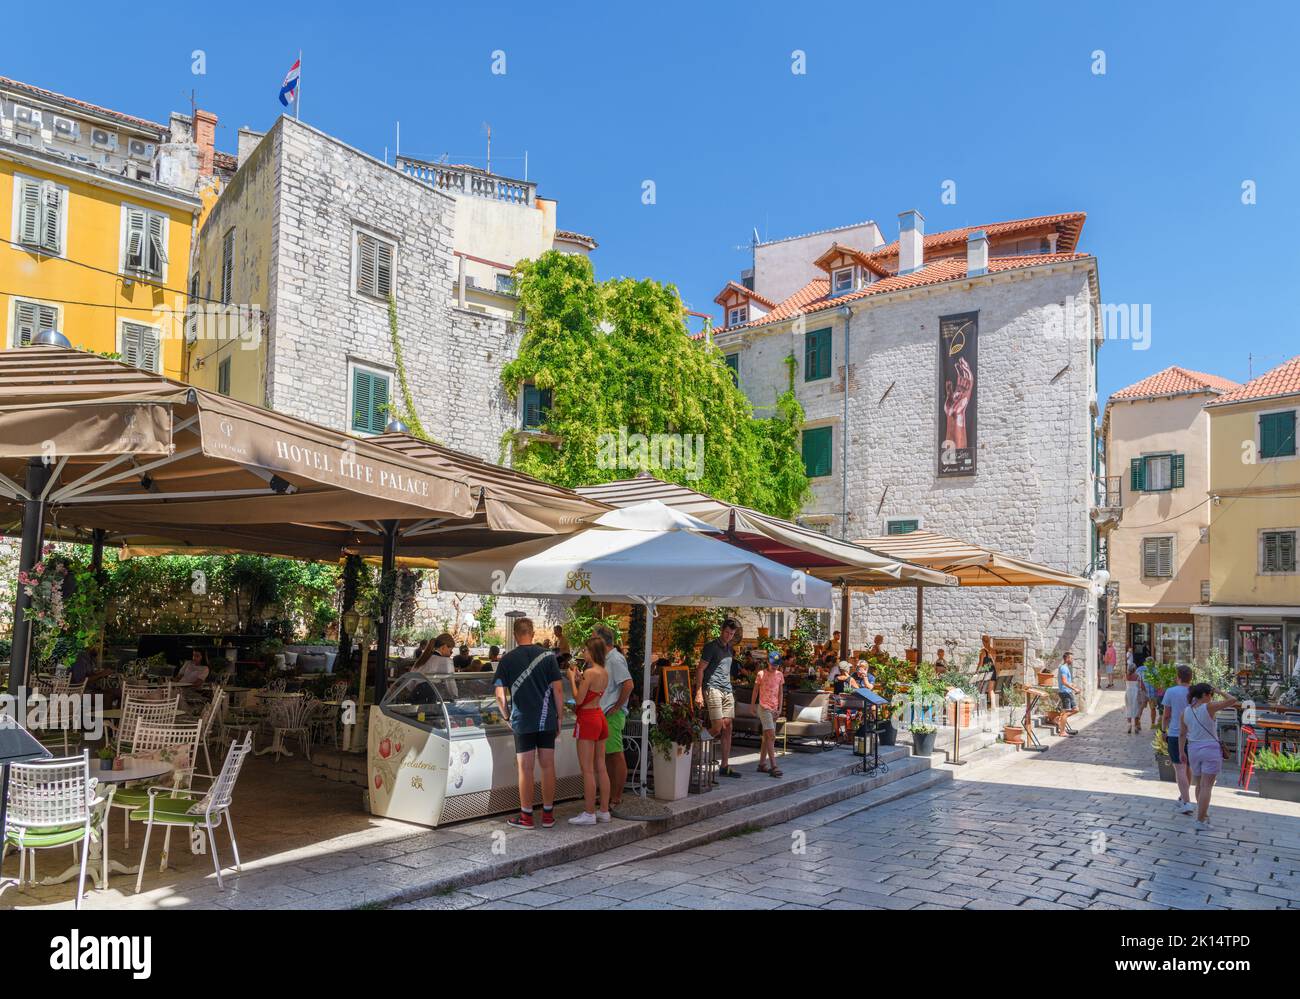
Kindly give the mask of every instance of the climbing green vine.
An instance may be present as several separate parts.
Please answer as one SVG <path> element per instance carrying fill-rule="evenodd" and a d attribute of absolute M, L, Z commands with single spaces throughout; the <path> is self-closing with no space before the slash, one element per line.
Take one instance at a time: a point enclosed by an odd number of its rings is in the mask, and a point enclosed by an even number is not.
<path fill-rule="evenodd" d="M 388 301 L 388 315 L 390 338 L 402 401 L 401 409 L 391 404 L 389 405 L 390 415 L 395 415 L 406 425 L 411 435 L 430 442 L 432 439 L 425 430 L 419 418 L 409 384 L 403 356 L 395 297 L 390 294 Z"/>
<path fill-rule="evenodd" d="M 542 421 L 543 436 L 514 441 L 514 468 L 569 488 L 626 478 L 642 470 L 715 496 L 784 517 L 796 515 L 809 489 L 799 448 L 803 411 L 791 391 L 784 392 L 757 416 L 710 337 L 693 340 L 686 333 L 684 308 L 674 285 L 623 277 L 597 283 L 587 258 L 552 251 L 516 267 L 517 291 L 527 326 L 517 359 L 503 367 L 502 379 L 507 392 L 514 398 L 525 384 L 551 392 L 550 406 Z M 654 436 L 660 446 L 638 446 L 638 440 Z"/>

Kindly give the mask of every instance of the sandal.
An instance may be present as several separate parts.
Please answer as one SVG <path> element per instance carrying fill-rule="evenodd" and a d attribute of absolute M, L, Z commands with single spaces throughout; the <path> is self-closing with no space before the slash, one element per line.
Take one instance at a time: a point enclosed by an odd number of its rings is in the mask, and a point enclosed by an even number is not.
<path fill-rule="evenodd" d="M 770 774 L 768 775 L 774 778 L 779 778 L 784 776 L 783 772 L 779 769 L 773 769 L 767 772 Z"/>
<path fill-rule="evenodd" d="M 757 773 L 769 773 L 771 769 L 761 764 L 757 766 Z"/>

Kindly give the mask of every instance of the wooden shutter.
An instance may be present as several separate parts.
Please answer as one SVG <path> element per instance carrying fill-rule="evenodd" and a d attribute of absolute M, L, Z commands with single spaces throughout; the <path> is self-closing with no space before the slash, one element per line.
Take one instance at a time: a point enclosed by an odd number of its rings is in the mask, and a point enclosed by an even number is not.
<path fill-rule="evenodd" d="M 1145 477 L 1146 463 L 1144 458 L 1139 457 L 1137 458 L 1132 458 L 1130 468 L 1131 490 L 1136 492 L 1145 490 Z"/>
<path fill-rule="evenodd" d="M 831 332 L 830 328 L 807 333 L 805 340 L 805 382 L 829 377 L 831 364 L 830 338 Z"/>
<path fill-rule="evenodd" d="M 218 370 L 218 392 L 224 395 L 230 395 L 231 365 L 231 361 L 229 357 L 220 362 Z"/>
<path fill-rule="evenodd" d="M 39 183 L 20 179 L 19 184 L 20 211 L 19 242 L 31 246 L 39 246 L 41 239 L 42 195 Z"/>
<path fill-rule="evenodd" d="M 158 331 L 152 327 L 131 323 L 124 323 L 122 330 L 122 351 L 123 359 L 126 363 L 148 371 L 159 371 L 160 340 Z"/>
<path fill-rule="evenodd" d="M 126 264 L 127 268 L 139 270 L 144 267 L 145 212 L 139 209 L 127 208 L 127 235 Z"/>
<path fill-rule="evenodd" d="M 60 251 L 60 208 L 62 201 L 62 191 L 54 185 L 46 184 L 44 188 L 41 242 L 43 249 L 57 255 Z"/>
<path fill-rule="evenodd" d="M 1265 458 L 1284 457 L 1296 454 L 1295 438 L 1296 422 L 1294 411 L 1264 414 L 1259 417 L 1260 437 L 1260 457 Z"/>
<path fill-rule="evenodd" d="M 892 535 L 903 535 L 915 532 L 918 528 L 918 524 L 916 520 L 896 520 L 889 522 L 887 529 L 887 534 Z"/>
<path fill-rule="evenodd" d="M 14 345 L 20 347 L 29 346 L 37 333 L 44 329 L 57 329 L 58 314 L 56 307 L 31 301 L 15 300 Z"/>
<path fill-rule="evenodd" d="M 150 252 L 147 256 L 148 264 L 148 269 L 152 274 L 160 275 L 164 264 L 167 260 L 164 243 L 166 217 L 150 213 L 147 220 L 147 246 Z"/>
<path fill-rule="evenodd" d="M 375 295 L 387 299 L 392 291 L 392 277 L 393 255 L 392 247 L 388 244 L 380 241 L 374 241 L 376 246 L 376 264 Z"/>
<path fill-rule="evenodd" d="M 1174 454 L 1170 456 L 1171 470 L 1171 476 L 1170 489 L 1182 488 L 1184 485 L 1185 475 L 1184 466 L 1186 457 L 1182 454 Z"/>
<path fill-rule="evenodd" d="M 366 433 L 383 433 L 386 428 L 389 384 L 386 376 L 357 368 L 353 372 L 353 411 L 352 426 L 354 431 Z"/>
<path fill-rule="evenodd" d="M 1144 538 L 1142 544 L 1142 576 L 1147 577 L 1173 577 L 1173 539 L 1170 537 Z"/>
<path fill-rule="evenodd" d="M 378 268 L 377 253 L 377 241 L 366 233 L 358 233 L 357 240 L 357 291 L 372 296 L 377 295 L 377 272 Z"/>
<path fill-rule="evenodd" d="M 1294 572 L 1296 568 L 1296 533 L 1292 531 L 1280 531 L 1276 532 L 1264 532 L 1262 540 L 1262 572 Z"/>
<path fill-rule="evenodd" d="M 829 475 L 832 469 L 831 460 L 831 427 L 804 430 L 802 442 L 802 455 L 806 473 L 810 478 Z"/>
<path fill-rule="evenodd" d="M 228 304 L 231 299 L 233 280 L 233 261 L 235 234 L 235 230 L 232 226 L 225 234 L 223 241 L 221 289 L 221 299 L 223 304 Z"/>

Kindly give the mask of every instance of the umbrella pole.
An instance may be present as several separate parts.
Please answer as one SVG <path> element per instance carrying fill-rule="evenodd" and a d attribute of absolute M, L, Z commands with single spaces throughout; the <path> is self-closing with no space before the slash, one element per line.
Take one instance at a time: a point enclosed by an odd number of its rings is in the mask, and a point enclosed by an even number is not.
<path fill-rule="evenodd" d="M 647 768 L 649 744 L 648 740 L 649 718 L 647 706 L 650 702 L 650 685 L 654 619 L 656 612 L 656 605 L 648 600 L 645 604 L 646 610 L 646 621 L 643 660 L 643 684 L 641 713 L 642 719 L 642 726 L 640 758 L 640 793 L 642 798 L 646 798 Z"/>

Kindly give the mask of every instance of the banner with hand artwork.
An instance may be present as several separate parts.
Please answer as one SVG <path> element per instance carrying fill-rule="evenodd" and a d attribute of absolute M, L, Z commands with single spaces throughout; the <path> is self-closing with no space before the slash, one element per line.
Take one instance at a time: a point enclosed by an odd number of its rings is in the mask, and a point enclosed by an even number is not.
<path fill-rule="evenodd" d="M 939 455 L 937 472 L 941 476 L 975 475 L 977 439 L 977 369 L 978 311 L 939 318 L 940 363 L 938 402 Z"/>

